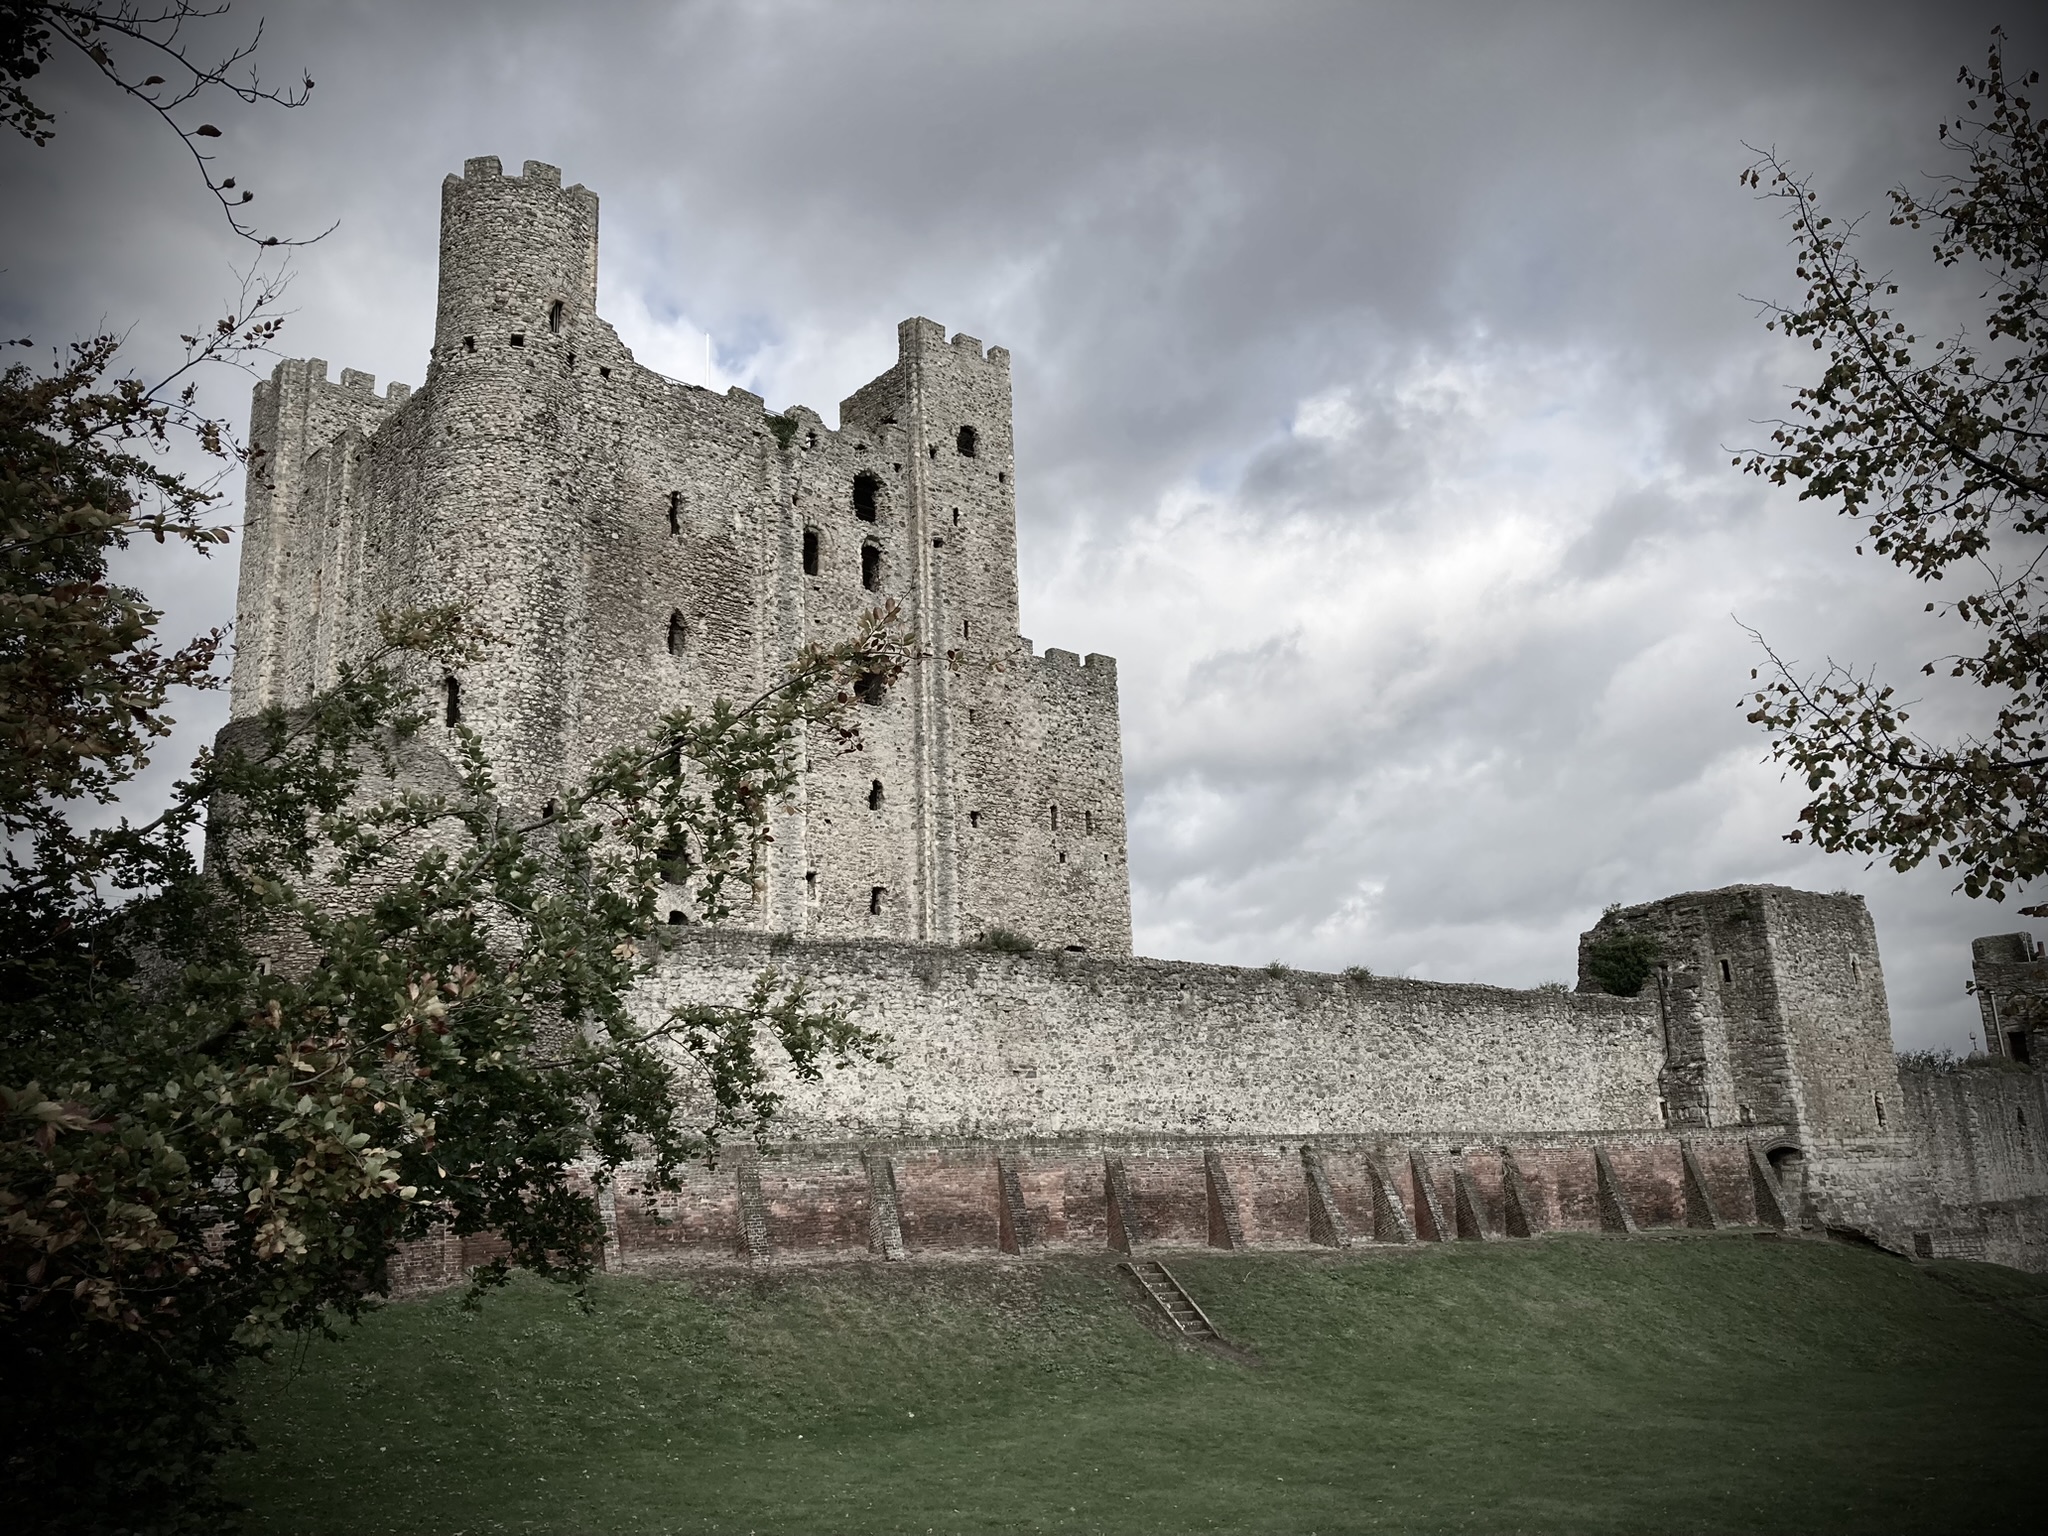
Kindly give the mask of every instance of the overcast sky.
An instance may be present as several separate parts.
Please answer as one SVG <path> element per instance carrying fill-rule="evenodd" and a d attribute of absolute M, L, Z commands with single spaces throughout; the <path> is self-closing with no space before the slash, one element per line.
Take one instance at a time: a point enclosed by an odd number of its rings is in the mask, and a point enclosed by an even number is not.
<path fill-rule="evenodd" d="M 1846 213 L 1879 206 L 1886 185 L 1944 167 L 1933 133 L 2001 12 L 1985 6 L 1141 3 L 271 4 L 237 0 L 237 22 L 269 18 L 259 63 L 280 81 L 304 66 L 319 84 L 303 111 L 216 108 L 221 156 L 275 232 L 337 231 L 298 256 L 284 350 L 418 384 L 431 335 L 439 180 L 473 155 L 550 161 L 603 197 L 600 309 L 651 367 L 822 411 L 893 362 L 896 321 L 919 313 L 1013 350 L 1024 629 L 1038 643 L 1119 657 L 1137 949 L 1152 955 L 1526 984 L 1574 976 L 1574 937 L 1608 905 L 1748 880 L 1864 892 L 1876 915 L 1900 1046 L 1973 1046 L 1967 939 L 2030 925 L 1952 893 L 1938 871 L 1902 876 L 1783 843 L 1802 796 L 1781 782 L 1740 702 L 1756 654 L 1738 619 L 1799 660 L 1873 663 L 1906 681 L 1946 642 L 1909 581 L 1854 552 L 1850 525 L 1729 467 L 1814 361 L 1762 330 L 1752 298 L 1797 298 L 1783 224 L 1736 181 L 1753 145 L 1779 147 Z M 46 344 L 131 325 L 138 367 L 230 293 L 239 259 L 172 139 L 63 63 L 39 84 L 61 117 L 52 149 L 1 146 L 0 329 Z M 232 617 L 234 560 L 150 566 L 146 579 L 185 629 Z M 2048 34 L 2006 7 L 2014 61 L 2048 64 Z M 190 706 L 185 750 L 219 724 L 224 698 Z M 218 380 L 215 399 L 245 421 L 246 381 Z M 1917 277 L 1918 243 L 1882 248 Z"/>

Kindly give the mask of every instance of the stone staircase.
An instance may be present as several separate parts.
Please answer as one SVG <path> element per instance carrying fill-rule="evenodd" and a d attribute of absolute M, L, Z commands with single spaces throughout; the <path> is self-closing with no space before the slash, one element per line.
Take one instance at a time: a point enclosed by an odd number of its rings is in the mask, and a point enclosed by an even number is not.
<path fill-rule="evenodd" d="M 1168 1317 L 1182 1336 L 1196 1342 L 1212 1343 L 1221 1341 L 1221 1335 L 1163 1263 L 1156 1260 L 1134 1260 L 1118 1265 L 1136 1280 L 1155 1306 Z"/>

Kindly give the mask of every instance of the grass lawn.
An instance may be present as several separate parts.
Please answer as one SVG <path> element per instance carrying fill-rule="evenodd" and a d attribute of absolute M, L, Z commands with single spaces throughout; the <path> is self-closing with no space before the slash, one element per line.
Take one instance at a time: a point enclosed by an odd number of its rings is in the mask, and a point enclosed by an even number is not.
<path fill-rule="evenodd" d="M 2048 1427 L 2048 1280 L 1970 1264 L 1916 1266 L 1858 1248 L 1741 1235 L 1626 1240 L 1588 1237 L 1338 1255 L 1166 1255 L 1221 1330 L 1258 1353 L 1253 1366 L 1171 1345 L 1141 1321 L 1107 1258 L 854 1265 L 596 1283 L 588 1312 L 548 1285 L 521 1282 L 467 1314 L 454 1295 L 391 1306 L 343 1338 L 254 1374 L 248 1397 L 260 1449 L 234 1463 L 231 1480 L 257 1531 L 318 1533 L 1159 1531 L 1959 1532 L 2042 1529 L 2037 1450 Z"/>

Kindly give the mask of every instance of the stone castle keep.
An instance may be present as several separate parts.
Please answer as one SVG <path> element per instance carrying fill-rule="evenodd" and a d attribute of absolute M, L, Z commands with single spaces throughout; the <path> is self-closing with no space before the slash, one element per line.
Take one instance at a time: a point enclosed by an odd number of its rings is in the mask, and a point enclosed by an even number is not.
<path fill-rule="evenodd" d="M 2021 998 L 2048 994 L 2048 966 L 2022 935 L 1978 943 L 1989 1058 L 1954 1065 L 1897 1060 L 1874 930 L 1861 898 L 1743 885 L 1610 913 L 1581 940 L 1580 990 L 1566 993 L 1132 959 L 1115 663 L 1020 638 L 1009 354 L 919 318 L 899 326 L 896 364 L 841 403 L 836 429 L 803 407 L 771 416 L 757 395 L 682 385 L 639 366 L 596 311 L 597 197 L 534 161 L 515 178 L 481 158 L 445 181 L 434 346 L 419 390 L 292 360 L 255 390 L 233 702 L 236 717 L 306 698 L 371 641 L 380 610 L 461 601 L 499 641 L 484 661 L 431 683 L 492 754 L 506 798 L 533 811 L 669 707 L 766 688 L 803 643 L 840 638 L 879 600 L 899 603 L 920 657 L 864 714 L 862 751 L 815 759 L 776 834 L 761 902 L 730 928 L 670 927 L 642 1004 L 732 1000 L 767 963 L 809 975 L 889 1035 L 895 1060 L 789 1086 L 778 1144 L 691 1174 L 682 1193 L 611 1201 L 613 1264 L 795 1255 L 1475 1240 L 1556 1230 L 1752 1224 L 2048 1268 L 2048 1107 Z M 1655 965 L 1633 997 L 1599 991 L 1597 958 L 1618 934 L 1654 941 Z M 454 1239 L 414 1254 L 413 1284 L 458 1271 L 466 1256 Z M 1032 936 L 1032 954 L 974 947 L 998 926 Z"/>

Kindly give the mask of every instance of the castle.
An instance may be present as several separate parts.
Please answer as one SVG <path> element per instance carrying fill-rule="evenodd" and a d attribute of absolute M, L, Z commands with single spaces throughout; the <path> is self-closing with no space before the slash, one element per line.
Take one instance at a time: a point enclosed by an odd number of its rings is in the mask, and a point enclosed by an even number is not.
<path fill-rule="evenodd" d="M 1613 911 L 1583 938 L 1577 992 L 1231 968 L 1132 958 L 1116 674 L 1110 658 L 1034 648 L 1019 635 L 1009 355 L 919 318 L 902 323 L 896 365 L 841 403 L 838 426 L 734 388 L 721 396 L 641 368 L 596 312 L 597 197 L 534 161 L 515 178 L 481 158 L 445 181 L 434 347 L 419 391 L 292 360 L 255 388 L 232 714 L 303 700 L 369 644 L 379 610 L 460 601 L 498 640 L 483 662 L 426 681 L 490 751 L 506 798 L 537 811 L 597 757 L 674 706 L 766 687 L 805 642 L 840 638 L 881 599 L 898 602 L 918 655 L 888 694 L 863 701 L 863 750 L 810 761 L 796 803 L 777 813 L 769 874 L 755 905 L 722 929 L 671 925 L 639 1006 L 730 1000 L 770 961 L 848 999 L 890 1039 L 894 1061 L 787 1086 L 779 1143 L 691 1174 L 680 1192 L 606 1200 L 611 1262 L 628 1266 L 747 1256 L 1421 1241 L 1730 1223 L 1859 1238 L 1911 1255 L 1962 1254 L 2048 1267 L 2048 1109 L 2023 1000 L 2048 990 L 2048 967 L 2023 936 L 1978 943 L 1989 1058 L 1959 1064 L 1895 1059 L 1875 932 L 1860 898 L 1745 885 Z M 411 1254 L 411 1284 L 453 1275 L 471 1255 L 454 1238 Z M 1596 981 L 1617 941 L 1653 958 L 1626 997 Z M 1000 927 L 1034 938 L 1030 954 L 975 944 Z"/>

